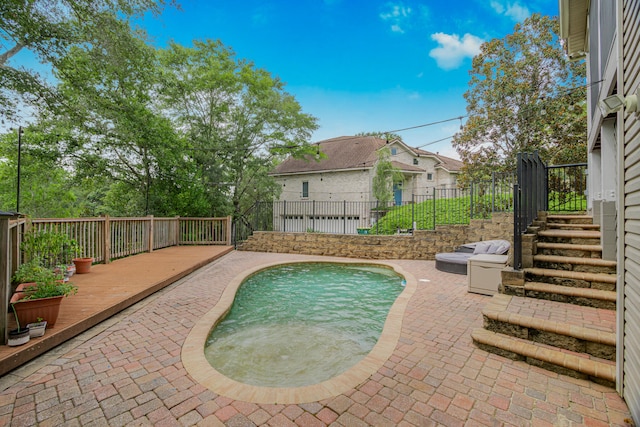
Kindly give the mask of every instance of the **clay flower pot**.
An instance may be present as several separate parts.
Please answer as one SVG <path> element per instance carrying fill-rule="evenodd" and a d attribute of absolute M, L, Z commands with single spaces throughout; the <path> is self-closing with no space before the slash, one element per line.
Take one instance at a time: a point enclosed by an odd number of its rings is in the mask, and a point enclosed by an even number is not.
<path fill-rule="evenodd" d="M 93 262 L 93 258 L 74 258 L 73 261 L 76 267 L 76 269 L 75 273 L 78 274 L 85 274 L 90 272 L 90 268 Z"/>
<path fill-rule="evenodd" d="M 24 325 L 38 322 L 39 318 L 47 320 L 49 326 L 53 327 L 58 317 L 61 302 L 64 297 L 63 295 L 59 296 L 29 300 L 19 300 L 27 294 L 20 292 L 16 292 L 12 297 L 10 302 L 14 305 L 15 311 L 20 323 Z"/>

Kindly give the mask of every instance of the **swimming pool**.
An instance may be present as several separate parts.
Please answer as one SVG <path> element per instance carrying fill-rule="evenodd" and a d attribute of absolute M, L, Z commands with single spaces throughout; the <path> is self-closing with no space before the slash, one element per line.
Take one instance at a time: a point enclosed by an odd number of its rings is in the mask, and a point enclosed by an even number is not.
<path fill-rule="evenodd" d="M 205 356 L 206 341 L 216 325 L 220 323 L 230 311 L 241 284 L 249 277 L 258 272 L 271 267 L 282 266 L 283 262 L 270 262 L 258 265 L 238 275 L 223 285 L 223 294 L 217 298 L 215 305 L 193 325 L 182 347 L 181 358 L 184 367 L 194 380 L 218 395 L 247 402 L 270 404 L 294 404 L 317 401 L 342 394 L 362 383 L 382 367 L 393 353 L 398 343 L 402 328 L 402 321 L 409 302 L 417 287 L 417 281 L 414 276 L 398 265 L 387 261 L 366 261 L 367 265 L 378 267 L 382 266 L 393 270 L 406 279 L 406 285 L 389 310 L 381 334 L 373 348 L 368 354 L 353 366 L 345 371 L 329 379 L 316 384 L 294 387 L 274 387 L 253 385 L 232 379 L 211 366 Z M 348 259 L 318 256 L 299 256 L 297 260 L 288 261 L 287 265 L 302 262 L 337 262 L 344 266 L 355 265 L 363 265 L 364 261 Z"/>
<path fill-rule="evenodd" d="M 390 268 L 370 265 L 348 265 L 333 263 L 299 263 L 274 267 L 260 271 L 246 279 L 237 292 L 230 313 L 214 328 L 207 341 L 205 355 L 210 364 L 221 373 L 237 381 L 252 385 L 274 387 L 297 387 L 320 383 L 342 373 L 364 358 L 376 344 L 391 306 L 403 289 L 405 279 Z"/>

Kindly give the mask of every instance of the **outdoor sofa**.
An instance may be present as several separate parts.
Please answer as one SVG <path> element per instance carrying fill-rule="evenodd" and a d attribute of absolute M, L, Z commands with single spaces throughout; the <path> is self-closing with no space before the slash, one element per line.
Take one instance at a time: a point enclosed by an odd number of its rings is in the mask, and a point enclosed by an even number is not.
<path fill-rule="evenodd" d="M 436 263 L 436 269 L 447 272 L 467 275 L 467 264 L 470 257 L 480 254 L 485 254 L 504 255 L 510 250 L 510 243 L 505 240 L 489 240 L 484 241 L 469 243 L 457 247 L 454 252 L 443 253 L 439 253 L 435 255 Z"/>

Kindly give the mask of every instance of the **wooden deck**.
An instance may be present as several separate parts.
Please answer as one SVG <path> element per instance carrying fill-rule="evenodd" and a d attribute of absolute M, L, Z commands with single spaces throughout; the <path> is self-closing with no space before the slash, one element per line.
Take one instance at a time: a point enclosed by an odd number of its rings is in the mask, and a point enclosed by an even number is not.
<path fill-rule="evenodd" d="M 74 275 L 70 281 L 79 287 L 78 294 L 63 299 L 58 320 L 53 328 L 48 327 L 43 337 L 33 338 L 25 345 L 14 347 L 0 344 L 0 376 L 20 366 L 71 338 L 85 331 L 124 309 L 231 251 L 234 248 L 227 246 L 177 246 L 137 255 L 114 261 L 109 264 L 99 264 L 92 266 L 90 274 Z M 9 328 L 15 327 L 15 323 L 10 323 Z M 14 316 L 8 316 L 12 321 Z"/>

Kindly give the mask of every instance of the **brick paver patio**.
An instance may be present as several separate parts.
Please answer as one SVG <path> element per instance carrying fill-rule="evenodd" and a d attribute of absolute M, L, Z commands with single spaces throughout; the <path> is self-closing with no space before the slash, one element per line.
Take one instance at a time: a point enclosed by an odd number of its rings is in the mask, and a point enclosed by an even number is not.
<path fill-rule="evenodd" d="M 471 329 L 482 326 L 481 310 L 490 297 L 467 293 L 466 277 L 436 271 L 433 262 L 402 260 L 392 261 L 417 277 L 418 286 L 405 311 L 400 340 L 391 358 L 365 382 L 343 394 L 317 402 L 287 405 L 247 403 L 219 396 L 198 383 L 188 375 L 181 362 L 182 343 L 197 320 L 213 307 L 229 282 L 240 273 L 262 263 L 306 259 L 301 255 L 233 252 L 155 294 L 91 330 L 0 379 L 0 425 L 39 426 L 199 425 L 342 426 L 517 425 L 554 426 L 588 425 L 593 426 L 630 425 L 630 414 L 624 402 L 613 389 L 550 372 L 488 353 L 475 347 L 470 338 Z"/>

